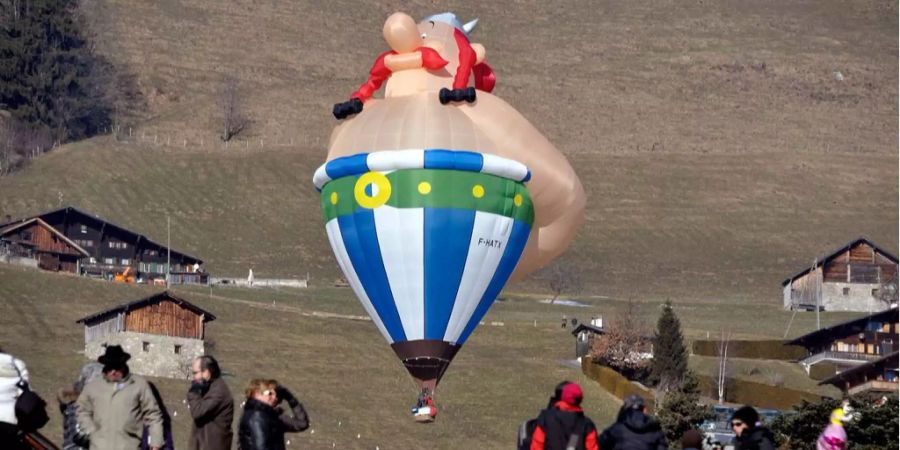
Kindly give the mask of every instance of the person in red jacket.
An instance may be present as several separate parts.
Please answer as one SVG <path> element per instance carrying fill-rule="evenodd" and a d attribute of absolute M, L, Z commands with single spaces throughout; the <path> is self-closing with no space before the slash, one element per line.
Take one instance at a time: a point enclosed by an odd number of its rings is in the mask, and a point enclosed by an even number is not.
<path fill-rule="evenodd" d="M 583 399 L 583 391 L 578 384 L 571 382 L 563 382 L 557 389 L 558 394 L 554 404 L 540 413 L 533 433 L 530 450 L 599 450 L 597 442 L 597 431 L 594 424 L 584 413 L 580 405 Z"/>

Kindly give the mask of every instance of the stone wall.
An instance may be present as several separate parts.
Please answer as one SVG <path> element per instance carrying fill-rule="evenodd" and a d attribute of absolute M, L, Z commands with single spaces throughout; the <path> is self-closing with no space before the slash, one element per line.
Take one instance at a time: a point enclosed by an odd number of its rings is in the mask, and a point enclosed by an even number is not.
<path fill-rule="evenodd" d="M 872 291 L 879 288 L 880 284 L 852 283 L 827 282 L 822 284 L 822 305 L 825 311 L 844 311 L 875 312 L 887 309 L 889 307 L 873 297 Z"/>
<path fill-rule="evenodd" d="M 38 268 L 38 260 L 33 258 L 16 256 L 7 254 L 0 254 L 0 263 L 3 263 L 17 265 L 35 268 Z"/>
<path fill-rule="evenodd" d="M 129 332 L 119 332 L 87 343 L 85 347 L 85 356 L 95 361 L 105 350 L 105 345 L 119 345 L 132 356 L 128 363 L 131 371 L 136 374 L 149 376 L 182 379 L 188 379 L 190 375 L 190 366 L 193 359 L 204 354 L 205 349 L 203 340 Z"/>

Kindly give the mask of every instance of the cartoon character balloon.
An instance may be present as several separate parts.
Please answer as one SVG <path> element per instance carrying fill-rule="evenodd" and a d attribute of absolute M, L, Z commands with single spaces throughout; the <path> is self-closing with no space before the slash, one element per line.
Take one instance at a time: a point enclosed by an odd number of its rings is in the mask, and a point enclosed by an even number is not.
<path fill-rule="evenodd" d="M 335 105 L 334 116 L 341 121 L 332 134 L 326 163 L 315 172 L 314 181 L 320 192 L 328 237 L 342 271 L 374 322 L 426 394 L 431 395 L 457 351 L 471 334 L 508 280 L 525 276 L 549 263 L 567 248 L 583 220 L 585 197 L 580 181 L 562 154 L 515 109 L 491 93 L 496 78 L 485 60 L 485 48 L 468 38 L 477 21 L 462 24 L 451 12 L 431 16 L 417 23 L 407 14 L 395 13 L 387 19 L 382 33 L 391 49 L 378 56 L 367 80 L 344 102 Z M 372 98 L 384 84 L 384 99 Z"/>

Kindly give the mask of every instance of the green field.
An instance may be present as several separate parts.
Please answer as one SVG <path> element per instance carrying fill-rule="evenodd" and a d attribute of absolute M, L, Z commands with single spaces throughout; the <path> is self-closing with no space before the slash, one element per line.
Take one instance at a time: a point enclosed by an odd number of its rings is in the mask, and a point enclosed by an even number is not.
<path fill-rule="evenodd" d="M 207 338 L 214 343 L 213 354 L 219 358 L 233 392 L 238 395 L 250 377 L 274 377 L 292 388 L 309 409 L 315 431 L 295 436 L 294 441 L 311 448 L 365 448 L 422 448 L 421 441 L 434 448 L 499 448 L 511 446 L 517 425 L 540 410 L 554 384 L 566 378 L 580 382 L 586 391 L 586 411 L 602 426 L 610 423 L 618 406 L 617 401 L 574 368 L 562 363 L 573 358 L 574 340 L 569 331 L 560 327 L 561 316 L 586 320 L 595 314 L 610 318 L 626 307 L 624 301 L 583 298 L 586 308 L 539 303 L 537 298 L 510 294 L 497 302 L 451 366 L 438 391 L 440 419 L 430 427 L 415 424 L 407 412 L 417 392 L 413 382 L 371 322 L 357 319 L 366 314 L 348 289 L 325 288 L 280 290 L 223 288 L 176 289 L 176 293 L 219 317 L 209 325 Z M 159 288 L 118 284 L 0 265 L 0 346 L 27 361 L 37 391 L 50 400 L 57 389 L 75 380 L 83 359 L 83 327 L 75 320 L 111 306 L 147 296 Z M 715 310 L 707 304 L 675 304 L 688 336 L 700 337 L 725 327 L 741 337 L 780 337 L 791 314 L 772 306 L 737 307 L 724 318 L 704 311 Z M 188 382 L 157 378 L 164 400 L 175 415 L 176 439 L 181 444 L 187 437 L 186 409 L 182 403 Z M 779 362 L 790 387 L 807 388 L 810 383 L 797 380 L 798 366 Z M 814 315 L 799 313 L 792 327 L 792 337 L 814 327 Z M 659 303 L 641 303 L 637 309 L 651 326 L 658 314 Z M 55 414 L 45 431 L 56 440 L 61 436 L 59 416 Z M 824 313 L 825 324 L 844 320 L 848 315 Z M 708 369 L 695 358 L 691 365 L 701 370 Z M 744 320 L 752 314 L 757 320 Z"/>

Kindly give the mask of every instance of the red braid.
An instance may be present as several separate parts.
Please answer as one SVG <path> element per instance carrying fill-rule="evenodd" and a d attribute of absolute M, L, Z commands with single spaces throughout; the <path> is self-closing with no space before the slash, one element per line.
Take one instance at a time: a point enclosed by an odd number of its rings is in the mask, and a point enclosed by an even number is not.
<path fill-rule="evenodd" d="M 490 66 L 485 63 L 476 64 L 477 56 L 466 35 L 460 29 L 454 29 L 454 37 L 458 47 L 458 56 L 459 62 L 453 84 L 453 89 L 465 89 L 468 85 L 470 74 L 474 71 L 475 78 L 474 83 L 476 89 L 488 92 L 492 91 L 496 82 L 496 78 L 493 71 Z"/>

